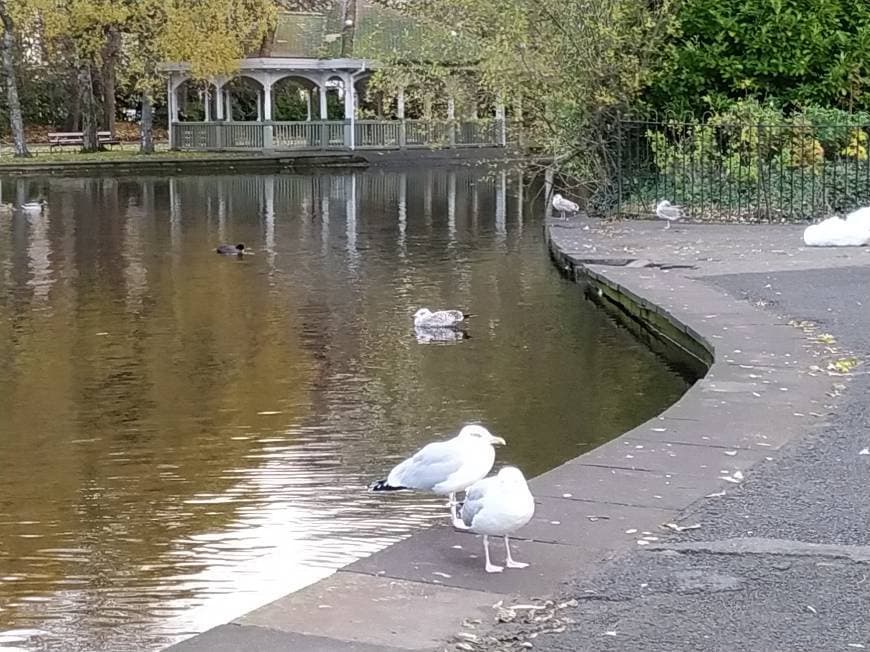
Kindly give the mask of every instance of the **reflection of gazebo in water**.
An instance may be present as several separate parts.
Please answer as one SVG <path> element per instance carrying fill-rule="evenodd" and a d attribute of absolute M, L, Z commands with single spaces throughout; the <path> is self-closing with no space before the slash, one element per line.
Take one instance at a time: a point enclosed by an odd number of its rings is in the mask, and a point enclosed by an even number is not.
<path fill-rule="evenodd" d="M 188 64 L 174 63 L 162 66 L 168 75 L 169 109 L 172 148 L 199 150 L 243 149 L 258 150 L 316 150 L 381 149 L 415 147 L 505 146 L 507 138 L 503 106 L 492 102 L 486 116 L 479 117 L 476 98 L 465 111 L 457 111 L 457 100 L 449 94 L 406 103 L 405 89 L 400 87 L 385 109 L 382 96 L 366 97 L 366 88 L 371 75 L 379 68 L 378 61 L 363 56 L 372 52 L 387 53 L 411 62 L 425 60 L 420 28 L 397 11 L 362 0 L 347 0 L 326 13 L 282 13 L 273 36 L 258 53 L 241 61 L 236 76 L 199 81 L 190 77 Z M 369 109 L 369 119 L 361 115 L 361 108 Z"/>

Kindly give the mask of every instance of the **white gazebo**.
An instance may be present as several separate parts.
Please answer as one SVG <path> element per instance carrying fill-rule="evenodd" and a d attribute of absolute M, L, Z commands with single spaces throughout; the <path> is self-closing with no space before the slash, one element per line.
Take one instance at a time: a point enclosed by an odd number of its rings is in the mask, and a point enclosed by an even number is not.
<path fill-rule="evenodd" d="M 389 120 L 359 119 L 360 86 L 379 68 L 376 60 L 341 56 L 342 25 L 353 24 L 358 41 L 367 32 L 380 35 L 384 8 L 357 0 L 355 20 L 341 14 L 339 25 L 331 14 L 284 13 L 280 16 L 270 56 L 255 56 L 242 60 L 234 77 L 193 80 L 188 63 L 169 63 L 161 66 L 167 77 L 170 142 L 175 150 L 252 150 L 256 151 L 333 150 L 503 146 L 508 143 L 504 107 L 498 104 L 492 117 L 456 116 L 456 105 L 452 97 L 445 97 L 446 113 L 435 120 L 429 109 L 422 118 L 407 119 L 404 88 L 397 91 L 394 118 Z M 288 79 L 294 82 L 305 102 L 304 120 L 277 120 L 275 89 Z M 233 88 L 241 84 L 247 87 L 246 95 L 255 94 L 255 105 L 237 120 L 239 98 L 233 96 Z M 195 120 L 183 111 L 191 91 L 190 83 L 195 84 L 197 103 Z M 342 103 L 341 116 L 329 115 L 328 93 L 335 93 Z M 395 22 L 397 13 L 388 17 Z"/>

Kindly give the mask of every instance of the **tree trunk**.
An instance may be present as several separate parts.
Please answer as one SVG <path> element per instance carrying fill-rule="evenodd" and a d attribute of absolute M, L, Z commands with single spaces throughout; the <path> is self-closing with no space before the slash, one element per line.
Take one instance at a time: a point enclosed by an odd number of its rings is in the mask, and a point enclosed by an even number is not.
<path fill-rule="evenodd" d="M 262 40 L 259 52 L 259 57 L 270 57 L 274 48 L 275 36 L 275 28 L 266 33 Z"/>
<path fill-rule="evenodd" d="M 150 93 L 146 91 L 142 93 L 141 100 L 140 148 L 140 154 L 154 154 L 153 131 L 153 105 Z"/>
<path fill-rule="evenodd" d="M 23 119 L 18 92 L 17 81 L 15 71 L 13 51 L 14 43 L 14 24 L 8 13 L 5 0 L 0 0 L 0 19 L 3 25 L 3 34 L 0 43 L 0 49 L 2 49 L 2 68 L 6 83 L 7 91 L 7 100 L 10 119 L 10 125 L 13 141 L 14 153 L 15 157 L 30 157 L 27 147 Z"/>
<path fill-rule="evenodd" d="M 97 104 L 94 96 L 91 61 L 84 61 L 79 63 L 78 80 L 80 98 L 83 139 L 83 152 L 93 152 L 99 150 L 99 146 L 97 134 L 98 129 Z"/>
<path fill-rule="evenodd" d="M 344 0 L 342 8 L 342 22 L 341 57 L 348 57 L 352 56 L 354 45 L 354 40 L 356 28 L 357 8 L 357 0 Z"/>
<path fill-rule="evenodd" d="M 102 84 L 103 95 L 104 119 L 105 128 L 114 136 L 116 119 L 116 71 L 118 54 L 120 50 L 121 40 L 120 32 L 117 26 L 113 25 L 108 28 L 106 35 L 106 42 L 103 49 Z"/>

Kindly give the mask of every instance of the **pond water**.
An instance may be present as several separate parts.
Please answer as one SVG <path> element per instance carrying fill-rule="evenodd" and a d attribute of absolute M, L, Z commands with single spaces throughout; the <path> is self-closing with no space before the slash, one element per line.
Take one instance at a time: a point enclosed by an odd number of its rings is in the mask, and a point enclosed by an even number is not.
<path fill-rule="evenodd" d="M 157 649 L 293 591 L 446 515 L 442 499 L 416 495 L 367 494 L 364 487 L 426 441 L 450 435 L 466 422 L 481 421 L 509 442 L 497 457 L 535 475 L 650 418 L 686 390 L 686 380 L 582 298 L 582 290 L 559 276 L 545 253 L 539 195 L 524 187 L 519 172 L 427 169 L 406 172 L 375 171 L 313 175 L 209 176 L 166 178 L 72 178 L 3 180 L 3 199 L 46 197 L 45 213 L 0 215 L 0 648 L 76 651 Z M 465 339 L 453 342 L 418 342 L 409 317 L 420 306 L 460 307 L 474 314 Z M 240 259 L 214 254 L 217 242 L 245 242 L 255 253 Z"/>

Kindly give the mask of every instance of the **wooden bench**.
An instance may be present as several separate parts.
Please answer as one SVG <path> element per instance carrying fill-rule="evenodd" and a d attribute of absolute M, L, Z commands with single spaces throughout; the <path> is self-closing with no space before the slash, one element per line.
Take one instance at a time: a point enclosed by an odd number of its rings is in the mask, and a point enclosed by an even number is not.
<path fill-rule="evenodd" d="M 71 146 L 84 147 L 84 136 L 83 132 L 50 132 L 48 135 L 50 152 L 57 147 Z M 111 132 L 107 131 L 97 131 L 98 144 L 101 146 L 111 146 L 120 144 L 120 140 L 112 136 Z"/>

